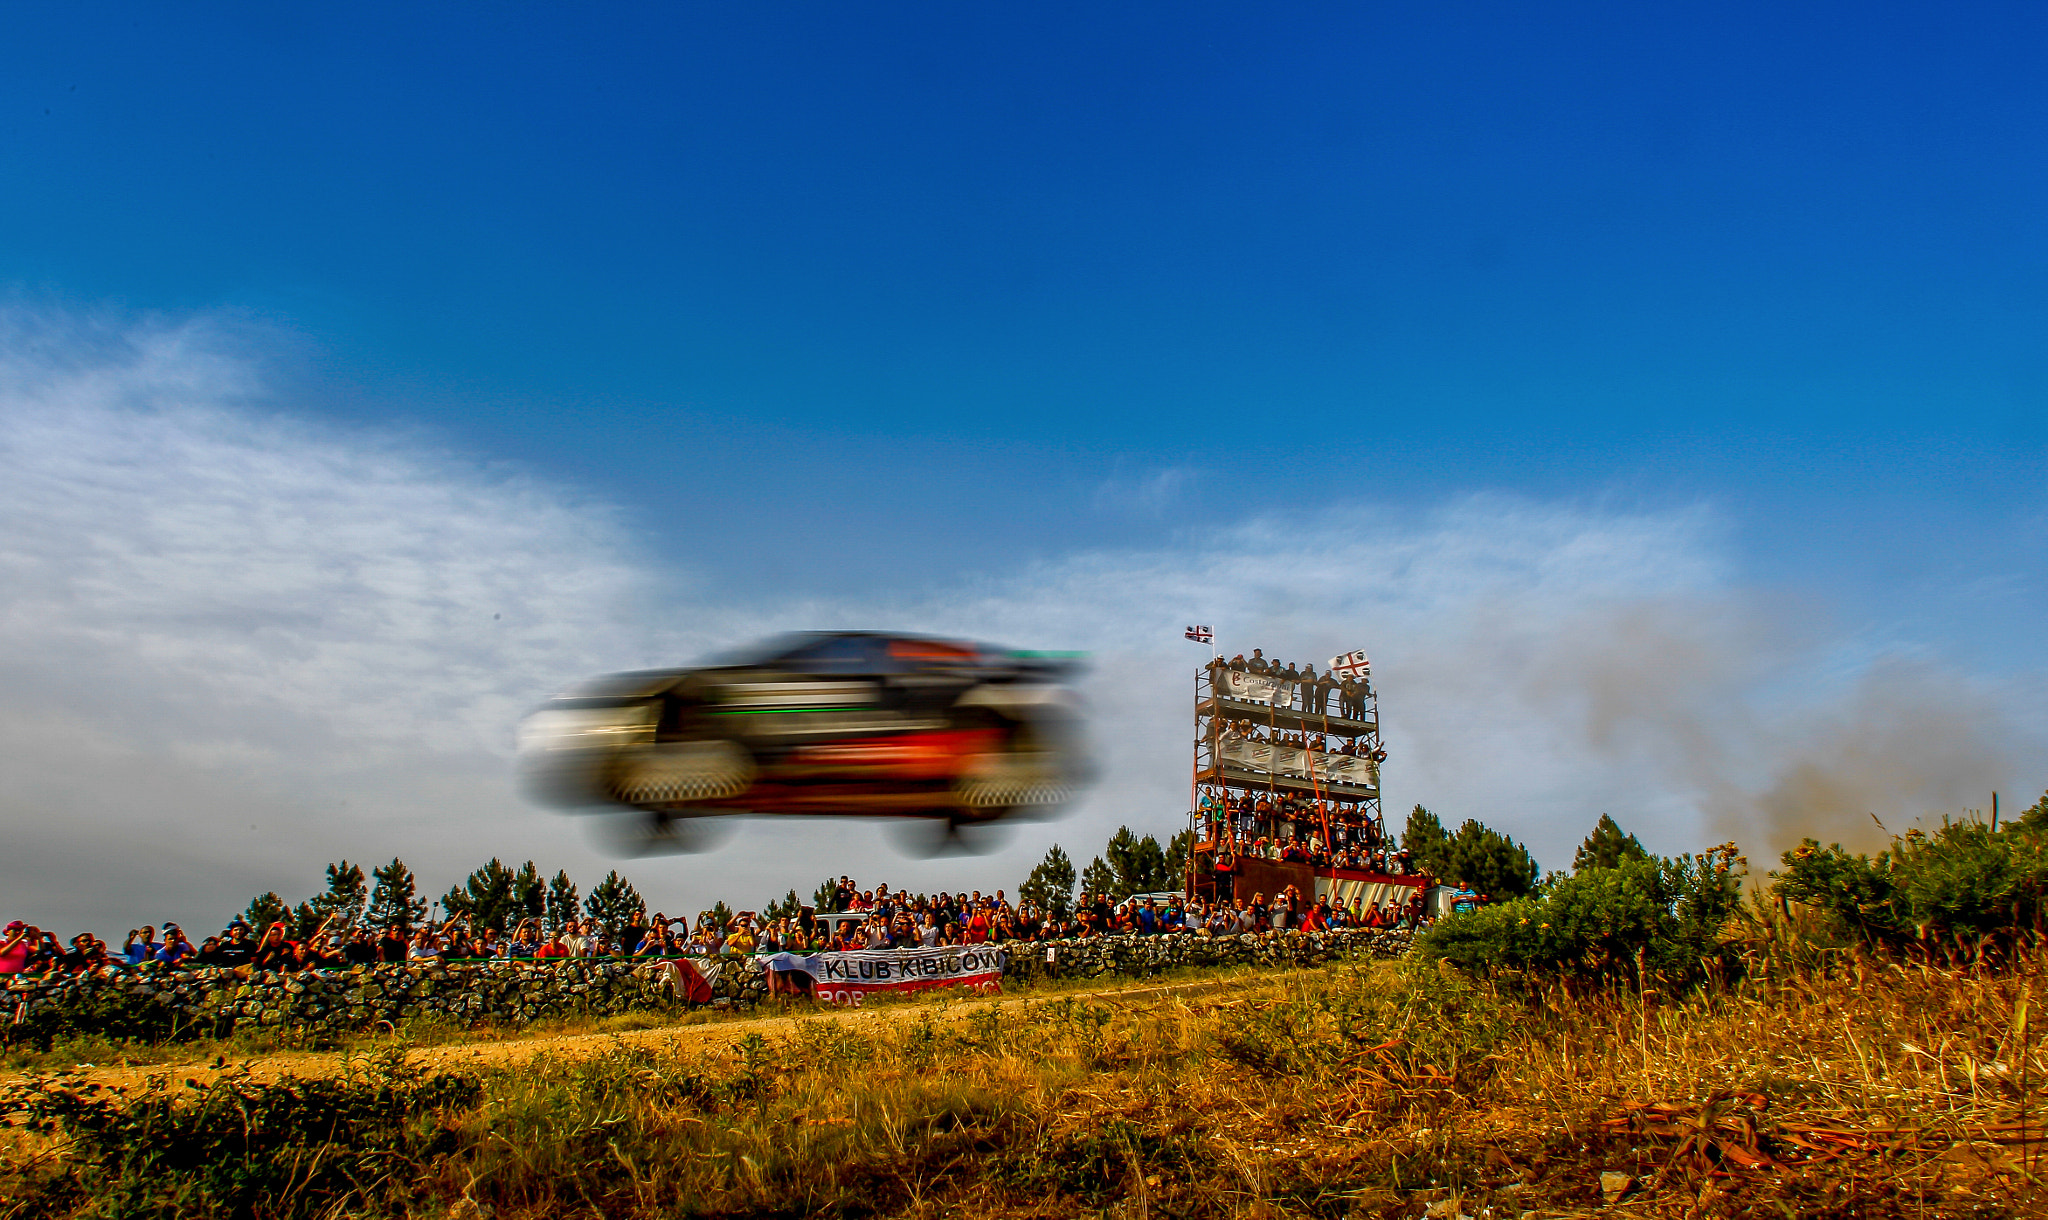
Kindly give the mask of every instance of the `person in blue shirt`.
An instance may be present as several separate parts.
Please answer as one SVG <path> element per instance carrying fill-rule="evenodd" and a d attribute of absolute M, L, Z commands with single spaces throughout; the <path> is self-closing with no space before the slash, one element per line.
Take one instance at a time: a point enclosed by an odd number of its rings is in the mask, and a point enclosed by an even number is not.
<path fill-rule="evenodd" d="M 131 931 L 123 947 L 123 956 L 129 965 L 138 965 L 145 961 L 154 960 L 159 947 L 156 942 L 156 928 L 152 925 L 146 925 L 139 932 Z"/>
<path fill-rule="evenodd" d="M 175 968 L 196 951 L 182 931 L 173 923 L 166 926 L 164 943 L 156 953 L 155 960 Z"/>

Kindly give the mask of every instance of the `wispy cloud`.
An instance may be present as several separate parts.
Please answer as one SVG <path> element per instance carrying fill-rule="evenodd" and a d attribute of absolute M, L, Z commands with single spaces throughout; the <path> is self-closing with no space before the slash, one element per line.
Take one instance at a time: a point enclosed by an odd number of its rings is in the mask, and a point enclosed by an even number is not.
<path fill-rule="evenodd" d="M 1054 838 L 1086 857 L 1122 821 L 1165 834 L 1186 807 L 1193 671 L 1206 652 L 1179 638 L 1186 621 L 1213 622 L 1224 646 L 1313 661 L 1359 646 L 1374 654 L 1390 741 L 1388 808 L 1419 802 L 1507 827 L 1556 864 L 1604 809 L 1668 851 L 1733 833 L 1760 847 L 1797 831 L 1891 823 L 1981 797 L 2031 740 L 2015 726 L 2001 685 L 1928 660 L 1859 653 L 1818 612 L 1747 592 L 1714 512 L 1635 513 L 1475 497 L 1416 520 L 1359 509 L 1250 521 L 1166 548 L 1076 553 L 1023 571 L 880 598 L 733 601 L 642 552 L 601 500 L 396 436 L 317 424 L 271 400 L 253 362 L 206 324 L 96 328 L 65 318 L 16 316 L 0 327 L 0 818 L 9 836 L 0 881 L 16 913 L 107 928 L 172 915 L 204 923 L 266 888 L 305 892 L 327 859 L 405 856 L 437 890 L 492 854 L 564 865 L 587 882 L 607 867 L 564 818 L 523 807 L 508 782 L 509 731 L 522 709 L 566 680 L 601 670 L 674 662 L 717 644 L 789 627 L 892 625 L 1094 652 L 1089 686 L 1105 780 L 1068 822 L 1024 830 L 1009 853 L 976 861 L 904 862 L 868 826 L 752 825 L 716 858 L 638 862 L 628 869 L 660 904 L 759 899 L 843 870 L 926 887 L 1012 885 Z"/>

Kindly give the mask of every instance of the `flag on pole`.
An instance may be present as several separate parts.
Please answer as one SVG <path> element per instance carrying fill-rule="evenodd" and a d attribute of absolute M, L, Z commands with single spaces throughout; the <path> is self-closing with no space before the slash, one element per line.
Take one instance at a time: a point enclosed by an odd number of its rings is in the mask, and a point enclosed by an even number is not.
<path fill-rule="evenodd" d="M 1354 650 L 1330 659 L 1328 671 L 1331 676 L 1339 679 L 1348 678 L 1363 678 L 1369 676 L 1369 661 L 1365 652 L 1361 650 Z"/>
<path fill-rule="evenodd" d="M 1200 643 L 1213 643 L 1213 630 L 1208 626 L 1187 626 L 1184 633 L 1186 639 Z"/>

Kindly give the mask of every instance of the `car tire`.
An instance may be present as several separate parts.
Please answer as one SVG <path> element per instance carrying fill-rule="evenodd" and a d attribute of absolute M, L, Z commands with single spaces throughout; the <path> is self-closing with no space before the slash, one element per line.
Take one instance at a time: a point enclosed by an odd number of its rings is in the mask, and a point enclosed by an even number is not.
<path fill-rule="evenodd" d="M 621 762 L 612 779 L 611 796 L 621 803 L 644 808 L 684 805 L 734 797 L 746 791 L 754 782 L 756 767 L 747 749 L 731 741 L 694 741 L 663 743 L 634 750 Z"/>
<path fill-rule="evenodd" d="M 1030 733 L 1019 725 L 1006 734 L 1004 747 L 975 757 L 954 785 L 953 795 L 960 822 L 994 820 L 1009 814 L 1062 805 L 1073 796 L 1071 786 L 1063 781 L 1055 753 L 1034 747 Z"/>

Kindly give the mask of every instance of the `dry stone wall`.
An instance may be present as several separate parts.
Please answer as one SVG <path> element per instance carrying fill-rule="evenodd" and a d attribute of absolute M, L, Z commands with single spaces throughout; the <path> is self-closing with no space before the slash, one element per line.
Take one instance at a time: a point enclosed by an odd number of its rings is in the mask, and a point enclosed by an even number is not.
<path fill-rule="evenodd" d="M 229 1034 L 250 1027 L 338 1034 L 423 1020 L 514 1026 L 563 1017 L 612 1015 L 629 1011 L 679 1012 L 690 1006 L 661 968 L 600 958 L 544 962 L 509 961 L 382 965 L 336 971 L 288 973 L 207 968 L 175 971 L 153 964 L 112 977 L 74 976 L 16 979 L 6 987 L 6 1042 L 48 1045 L 58 1037 L 88 1033 L 153 1041 Z M 1315 965 L 1343 956 L 1397 957 L 1408 951 L 1410 933 L 1396 929 L 1302 934 L 1118 936 L 1009 944 L 1005 979 L 1020 984 L 1047 978 L 1143 977 L 1174 969 L 1258 965 Z M 711 1007 L 752 1007 L 767 993 L 763 965 L 756 959 L 736 958 L 716 964 Z"/>

